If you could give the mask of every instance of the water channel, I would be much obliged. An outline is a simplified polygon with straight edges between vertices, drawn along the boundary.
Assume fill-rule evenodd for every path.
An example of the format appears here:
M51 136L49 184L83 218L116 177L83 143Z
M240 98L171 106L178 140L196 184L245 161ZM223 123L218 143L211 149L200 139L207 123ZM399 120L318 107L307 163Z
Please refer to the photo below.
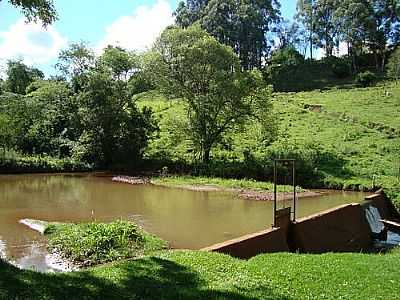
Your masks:
M46 238L18 222L26 218L61 222L110 221L118 219L132 220L140 224L146 230L168 241L172 248L197 249L270 227L272 223L272 202L241 199L230 192L213 192L197 191L148 185L133 185L114 182L108 177L99 177L88 174L79 175L0 175L0 255L22 268L31 268L41 271L47 271L53 268L46 251ZM346 203L359 202L365 197L364 193L346 192L332 192L324 196L299 199L297 203L297 217L305 216ZM281 201L279 206L290 206L290 202Z

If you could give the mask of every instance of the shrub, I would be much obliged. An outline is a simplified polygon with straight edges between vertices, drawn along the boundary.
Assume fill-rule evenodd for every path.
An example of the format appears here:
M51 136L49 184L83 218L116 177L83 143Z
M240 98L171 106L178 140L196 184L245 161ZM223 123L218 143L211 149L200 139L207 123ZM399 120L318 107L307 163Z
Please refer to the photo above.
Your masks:
M333 74L338 78L345 78L351 75L351 65L348 59L346 58L341 58L333 57L328 61L327 62L331 69Z
M377 78L375 74L369 71L368 71L357 74L355 81L357 84L358 85L362 87L366 87L370 86L375 82Z
M54 252L60 253L64 257L71 260L76 263L86 266L139 256L150 251L158 250L165 247L165 242L160 239L145 232L135 223L126 221L116 221L108 224L102 223L64 224L52 224L46 228L45 233L49 235L49 248Z

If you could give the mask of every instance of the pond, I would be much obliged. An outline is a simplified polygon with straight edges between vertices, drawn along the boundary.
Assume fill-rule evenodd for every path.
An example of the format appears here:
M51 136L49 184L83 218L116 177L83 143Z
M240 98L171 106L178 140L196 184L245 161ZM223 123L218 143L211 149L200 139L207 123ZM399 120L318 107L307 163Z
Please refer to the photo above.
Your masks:
M110 221L118 219L132 220L140 224L146 230L168 241L172 248L198 249L220 242L264 229L272 225L272 211L273 203L240 199L230 192L217 192L195 191L150 185L133 185L114 182L108 177L99 177L88 174L79 175L0 175L0 255L22 268L31 268L41 271L56 269L46 251L46 239L38 233L19 223L20 220L26 218L61 222ZM364 193L346 192L332 192L325 196L299 199L297 203L297 213L299 217L308 215L346 203L359 202L365 197ZM290 206L290 202L281 201L279 206Z

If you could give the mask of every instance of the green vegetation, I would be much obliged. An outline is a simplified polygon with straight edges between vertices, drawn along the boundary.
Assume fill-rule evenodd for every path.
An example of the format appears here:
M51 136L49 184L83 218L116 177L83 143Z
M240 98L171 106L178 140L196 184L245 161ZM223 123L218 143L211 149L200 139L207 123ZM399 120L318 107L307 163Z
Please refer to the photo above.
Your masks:
M362 72L358 74L357 75L355 81L359 86L363 87L367 87L372 85L377 79L376 75L373 73L369 71L365 71L367 72Z
M96 58L90 49L81 43L72 45L60 53L58 69L65 77L46 80L38 80L40 74L36 76L37 70L29 68L21 62L9 62L7 70L8 77L4 84L5 92L0 95L0 149L4 151L15 151L27 156L44 156L59 159L65 159L91 165L96 168L129 167L135 166L140 159L150 137L156 129L150 109L138 110L131 98L129 80L135 78L135 72L138 68L135 54L117 47L108 47L100 57Z
M166 29L149 52L139 55L118 47L108 46L99 57L83 43L75 43L60 53L57 68L59 75L47 80L40 70L25 65L22 61L8 61L5 80L0 80L0 172L70 171L92 169L138 169L163 170L200 177L156 177L155 183L169 185L206 184L220 187L271 190L273 185L254 180L272 181L273 160L277 158L296 158L297 184L306 187L322 187L361 190L374 190L382 186L400 210L400 86L383 82L386 67L389 78L399 80L400 8L396 1L376 0L346 0L340 1L298 0L297 20L290 23L280 18L279 1L221 1L188 0L180 3L175 13L176 25ZM131 223L121 221L108 224L54 224L48 228L50 248L77 263L86 266L130 258L135 258L68 274L43 274L19 270L0 260L0 299L63 299L68 298L99 299L393 299L400 295L399 250L383 255L347 254L304 255L288 254L261 255L248 261L240 261L224 255L191 251L167 251L144 257L148 252L162 248L164 243ZM41 20L45 27L57 18L52 0L8 0L21 10L29 20ZM313 51L316 47L324 49L325 59L313 61ZM333 57L341 45L347 45L347 56ZM288 182L281 176L279 190L286 190ZM358 89L354 86L366 87L377 83L377 87ZM305 60L308 48L311 58ZM287 174L281 165L279 173Z
M181 99L187 116L187 126L183 127L184 133L191 141L202 162L208 163L210 159L210 152L221 140L226 133L239 127L251 117L267 117L269 110L268 99L269 91L265 88L265 84L260 71L244 72L231 71L240 69L240 61L231 48L221 44L214 38L196 26L192 26L186 29L172 28L164 31L154 46L150 55L148 67L154 81L162 93L167 97Z
M391 55L388 62L387 71L389 77L397 81L400 79L400 48L397 48Z
M44 26L50 25L57 20L57 14L56 10L54 6L53 0L8 0L9 3L16 7L20 9L25 16L28 21L34 21L36 22L40 20Z
M143 231L139 226L134 223L126 221L116 221L109 223L103 223L61 224L57 223L51 224L46 228L44 233L48 236L49 244L48 246L51 252L55 252L70 261L81 266L89 266L129 258L140 257L150 252L164 248L167 244L160 239Z
M240 132L230 133L225 136L221 145L211 152L212 161L206 166L194 163L194 150L186 138L175 126L177 121L185 123L185 116L183 105L179 100L167 101L155 93L143 94L137 100L139 106L145 105L152 107L156 117L159 121L160 132L158 138L151 142L145 153L146 158L157 160L160 167L167 165L171 172L182 171L196 175L238 178L272 179L272 159L279 157L292 157L297 159L298 183L304 187L323 187L365 190L369 190L380 187L385 187L393 198L398 193L400 140L399 106L400 88L394 84L387 84L378 87L348 90L334 89L322 92L318 91L297 93L279 93L274 95L273 106L279 120L280 134L273 143L264 141L257 123L247 123Z
M399 284L400 276L398 271L400 258L398 252L386 255L348 254L301 255L291 254L271 254L261 255L244 262L225 255L195 251L168 251L154 256L114 263L78 272L59 274L45 274L20 270L0 261L0 299L100 299L227 299L231 300L302 299L394 299L400 294Z
M0 173L26 173L49 172L76 172L89 171L93 170L92 165L79 161L69 158L56 158L46 155L23 155L17 152L10 150L0 151Z
M247 189L264 191L268 191L272 192L274 188L273 183L269 182L265 182L248 179L229 179L213 177L203 177L199 176L195 177L189 176L168 176L166 177L155 177L151 179L151 182L155 184L162 185L178 187L181 186L198 186L196 185L205 186L212 186L221 188L236 189ZM277 192L286 192L291 191L294 187L287 185L277 185ZM295 187L298 192L304 191L301 187Z

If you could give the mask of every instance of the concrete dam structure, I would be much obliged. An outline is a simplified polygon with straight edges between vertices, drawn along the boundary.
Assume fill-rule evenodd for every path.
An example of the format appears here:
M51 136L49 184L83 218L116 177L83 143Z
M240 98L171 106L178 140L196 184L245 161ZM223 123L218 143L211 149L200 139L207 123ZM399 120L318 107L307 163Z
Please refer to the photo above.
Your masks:
M246 259L262 253L283 252L315 253L336 252L369 252L378 247L384 248L400 244L400 228L396 229L400 216L390 201L381 191L367 197L363 203L355 203L343 205L316 214L292 221L289 207L277 212L276 227L210 246L201 250L224 253L239 258Z

